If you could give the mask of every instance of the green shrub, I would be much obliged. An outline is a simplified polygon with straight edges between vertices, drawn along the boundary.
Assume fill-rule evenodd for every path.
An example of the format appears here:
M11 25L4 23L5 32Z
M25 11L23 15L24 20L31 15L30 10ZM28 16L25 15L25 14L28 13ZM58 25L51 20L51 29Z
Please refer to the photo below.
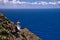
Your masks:
M3 29L3 28L0 24L0 33Z

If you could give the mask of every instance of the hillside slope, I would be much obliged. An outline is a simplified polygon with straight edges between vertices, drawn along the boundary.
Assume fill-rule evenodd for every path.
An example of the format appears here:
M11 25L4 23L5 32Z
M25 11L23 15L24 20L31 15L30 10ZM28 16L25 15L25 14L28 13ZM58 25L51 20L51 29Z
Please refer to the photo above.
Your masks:
M41 39L31 32L26 28L20 30L22 31L18 32L17 33L17 28L15 24L9 20L2 14L0 14L0 40L41 40Z

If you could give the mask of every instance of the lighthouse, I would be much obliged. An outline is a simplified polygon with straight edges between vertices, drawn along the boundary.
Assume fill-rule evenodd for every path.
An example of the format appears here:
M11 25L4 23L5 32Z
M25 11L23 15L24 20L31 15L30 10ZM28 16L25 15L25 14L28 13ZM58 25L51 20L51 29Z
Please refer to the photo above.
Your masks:
M21 28L19 20L17 23L17 27L18 31L21 31Z

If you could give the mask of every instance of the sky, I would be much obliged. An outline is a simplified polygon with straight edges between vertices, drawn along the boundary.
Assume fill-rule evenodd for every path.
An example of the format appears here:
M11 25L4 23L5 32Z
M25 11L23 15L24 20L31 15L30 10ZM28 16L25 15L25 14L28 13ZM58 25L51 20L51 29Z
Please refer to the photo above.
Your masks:
M32 8L36 9L40 9L49 8L60 8L60 0L20 0L20 4L14 4L16 3L12 4L13 3L9 4L10 3L4 4L0 2L0 9L34 9ZM10 1L11 1L12 0L10 0Z

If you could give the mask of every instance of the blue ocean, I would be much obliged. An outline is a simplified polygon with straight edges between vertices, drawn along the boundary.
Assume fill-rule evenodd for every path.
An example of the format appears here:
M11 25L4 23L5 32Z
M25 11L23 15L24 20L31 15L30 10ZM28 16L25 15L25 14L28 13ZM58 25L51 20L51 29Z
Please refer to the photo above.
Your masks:
M6 9L0 9L0 13L3 13L8 19L12 21L16 24L17 21L19 20L21 23L21 28L27 28L32 32L38 36L43 40L60 40L60 9L8 9L10 10Z

